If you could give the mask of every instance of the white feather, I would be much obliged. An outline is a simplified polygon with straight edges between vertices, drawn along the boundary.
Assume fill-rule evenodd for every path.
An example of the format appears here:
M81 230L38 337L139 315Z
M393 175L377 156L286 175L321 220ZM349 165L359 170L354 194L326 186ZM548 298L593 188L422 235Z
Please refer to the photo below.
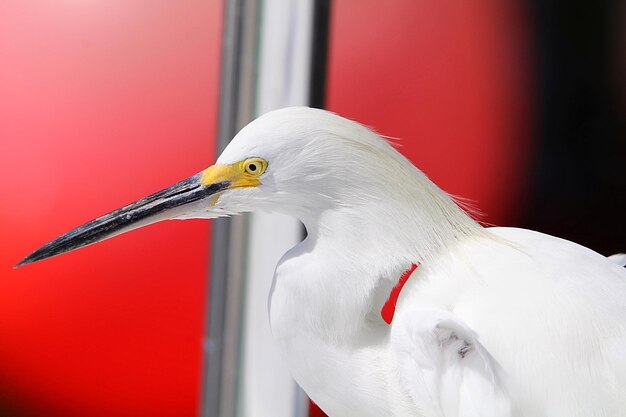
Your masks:
M615 254L609 257L610 260L618 264L618 265L626 267L626 254L622 253L618 254Z
M502 378L502 372L499 366L480 343L476 334L455 316L447 311L414 308L395 317L391 335L391 345L398 363L399 375L414 401L425 415L456 417L498 417L511 416L511 403Z

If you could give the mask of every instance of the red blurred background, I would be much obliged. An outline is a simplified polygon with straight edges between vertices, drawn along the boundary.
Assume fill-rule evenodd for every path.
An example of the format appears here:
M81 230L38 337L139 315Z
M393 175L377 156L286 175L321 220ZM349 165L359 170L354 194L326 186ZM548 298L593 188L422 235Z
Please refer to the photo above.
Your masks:
M15 270L11 266L38 246L83 222L200 171L214 160L213 144L217 111L219 56L221 37L221 1L34 1L0 1L0 186L3 196L0 209L0 415L13 416L196 416L200 392L201 350L208 261L208 231L206 221L165 222L71 254Z
M372 127L382 134L398 139L399 149L446 191L475 201L491 223L506 224L517 217L517 203L525 186L523 171L527 169L528 155L530 88L533 81L528 51L528 29L519 3L488 0L472 2L434 2L405 0L394 2L393 7L375 0L363 0L357 8L354 1L335 1L331 13L330 48L327 99L327 108Z

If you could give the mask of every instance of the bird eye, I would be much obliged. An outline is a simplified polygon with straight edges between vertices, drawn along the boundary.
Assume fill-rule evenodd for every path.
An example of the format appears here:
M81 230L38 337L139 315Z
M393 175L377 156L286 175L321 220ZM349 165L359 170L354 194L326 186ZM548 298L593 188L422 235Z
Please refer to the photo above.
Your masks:
M258 176L262 174L265 170L267 166L267 162L260 158L252 158L245 161L243 165L245 172L251 175Z

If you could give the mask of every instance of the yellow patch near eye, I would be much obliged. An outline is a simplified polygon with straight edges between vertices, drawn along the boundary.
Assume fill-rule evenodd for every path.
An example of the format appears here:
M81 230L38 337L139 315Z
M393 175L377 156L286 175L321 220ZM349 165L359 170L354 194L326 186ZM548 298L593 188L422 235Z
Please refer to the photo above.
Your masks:
M200 183L204 185L208 185L226 181L232 181L236 178L240 171L236 169L237 164L233 164L227 165L218 164L210 167L205 170L202 174L200 179Z
M212 184L223 182L230 182L229 188L252 187L262 184L257 178L264 173L267 167L267 162L261 158L250 158L231 164L217 164L206 169L202 174L200 179L200 183L206 186Z

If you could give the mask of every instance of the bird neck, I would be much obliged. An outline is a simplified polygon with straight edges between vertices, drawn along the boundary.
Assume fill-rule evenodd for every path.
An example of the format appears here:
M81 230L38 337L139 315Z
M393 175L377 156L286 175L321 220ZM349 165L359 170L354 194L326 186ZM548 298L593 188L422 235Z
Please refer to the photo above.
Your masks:
M370 259L383 264L392 262L394 272L399 264L404 269L414 263L427 263L443 250L466 237L485 234L484 229L457 205L452 198L431 182L422 174L423 178L415 178L413 184L404 184L402 194L387 190L377 190L371 194L378 197L360 201L352 205L344 205L327 209L302 219L310 237L318 243L331 247L348 257L355 263L363 263L364 259Z
M356 335L386 328L380 314L381 309L403 272L415 264L427 264L435 260L439 253L453 246L460 240L476 235L484 234L484 229L466 214L441 190L435 188L429 192L428 204L421 204L420 199L400 200L395 196L375 199L358 205L324 210L318 216L302 218L308 233L307 238L293 257L305 256L298 268L298 288L304 285L307 289L301 293L314 299L324 299L327 314L321 314L317 306L308 314L302 306L302 313L307 317L306 322L313 320L312 329L325 329L321 337L349 343ZM301 306L308 304L308 300L302 300L297 303Z

